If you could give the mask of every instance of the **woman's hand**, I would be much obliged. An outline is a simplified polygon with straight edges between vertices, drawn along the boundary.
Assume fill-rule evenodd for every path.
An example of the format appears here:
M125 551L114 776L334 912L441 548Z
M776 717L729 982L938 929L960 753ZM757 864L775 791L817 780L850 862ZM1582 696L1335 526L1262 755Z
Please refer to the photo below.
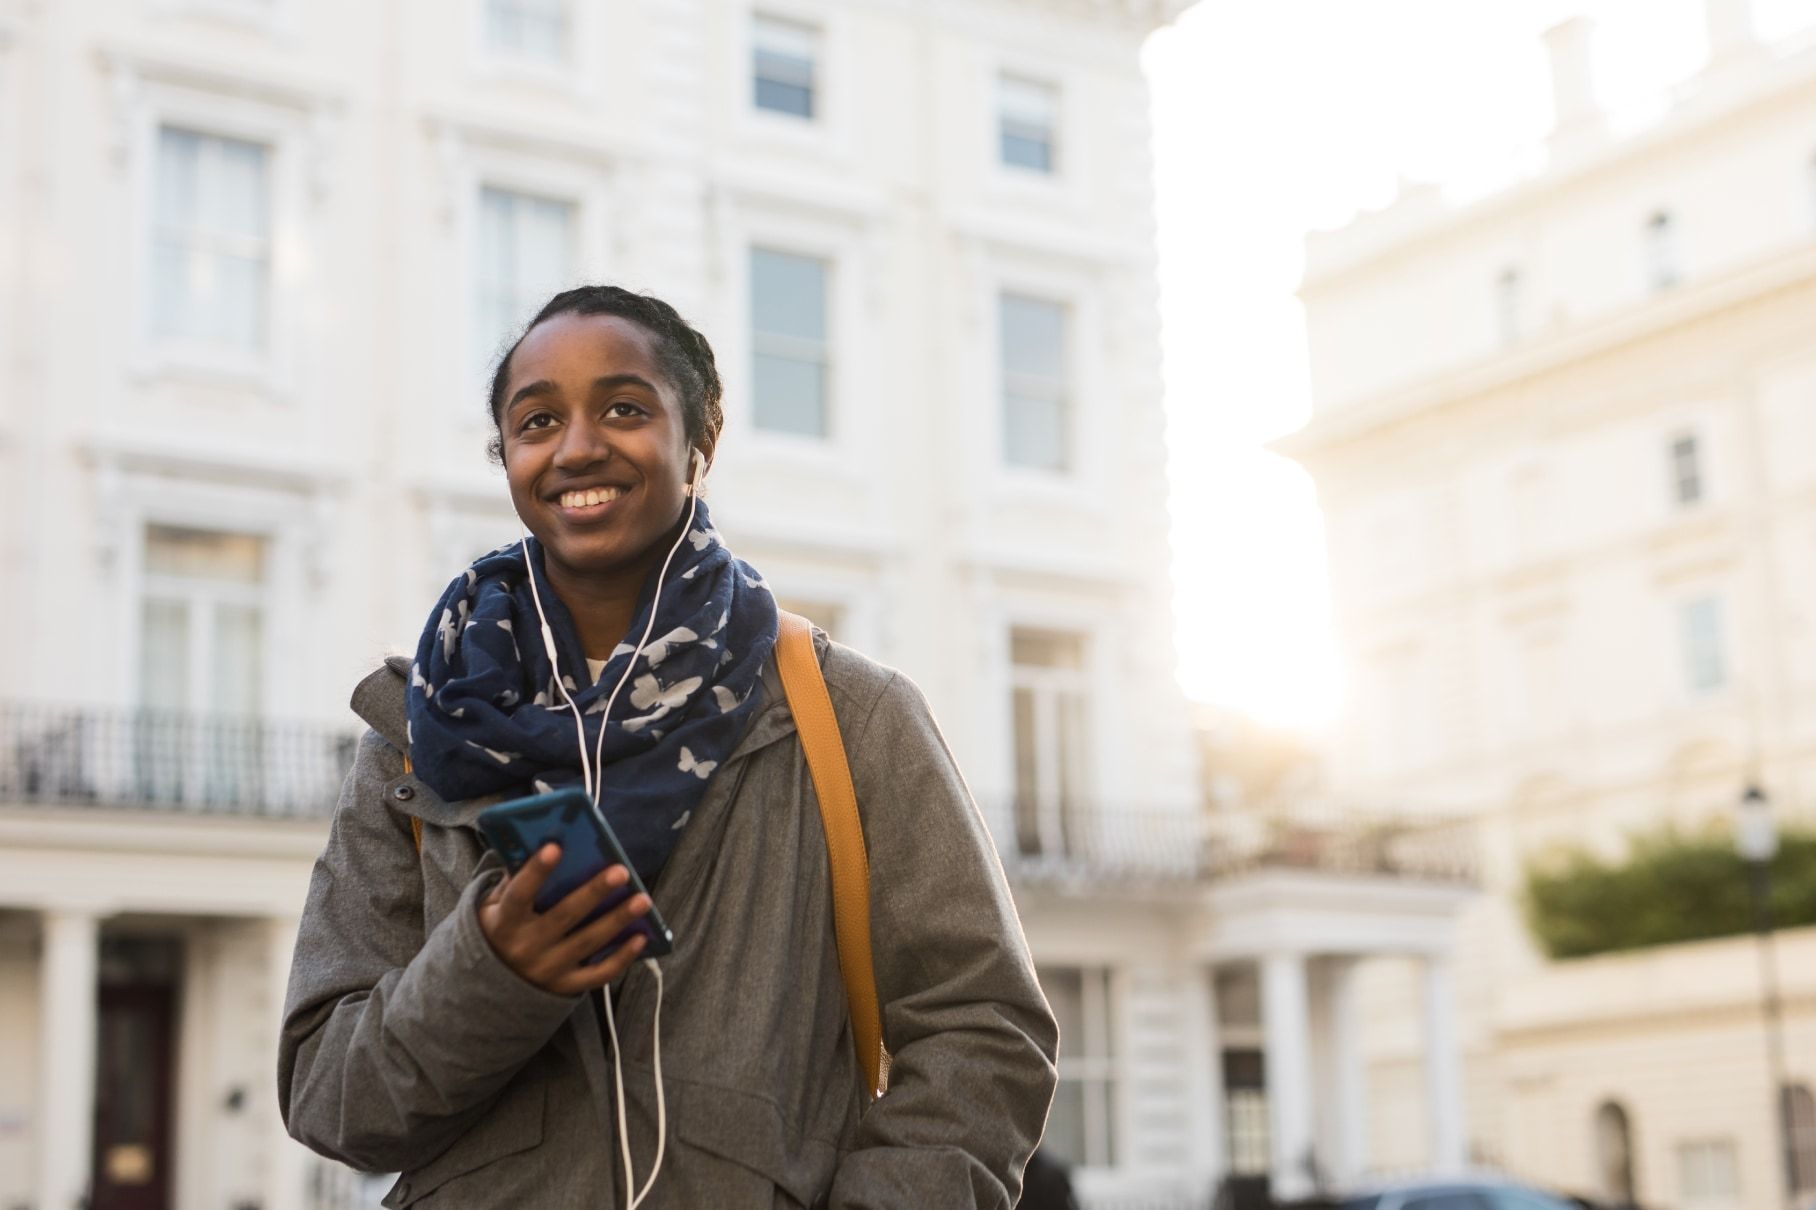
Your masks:
M629 968L644 948L647 940L638 932L596 965L581 964L649 910L649 896L639 893L577 932L574 927L601 902L628 882L630 876L622 865L612 865L567 895L545 912L536 912L534 898L560 859L560 847L550 842L490 893L477 909L481 930L498 957L519 976L543 990L558 995L574 995L605 986Z

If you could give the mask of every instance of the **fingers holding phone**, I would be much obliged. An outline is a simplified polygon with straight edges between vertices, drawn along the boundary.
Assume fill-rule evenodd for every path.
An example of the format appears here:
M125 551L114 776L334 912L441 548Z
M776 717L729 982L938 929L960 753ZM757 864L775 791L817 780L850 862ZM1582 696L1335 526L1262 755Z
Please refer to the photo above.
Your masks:
M528 982L552 994L572 995L604 986L626 971L644 950L647 938L637 932L597 963L588 960L650 910L649 897L639 892L579 929L575 927L612 895L620 893L630 880L624 865L611 865L541 912L534 906L539 893L561 860L560 846L546 843L488 895L478 908L481 931L502 962Z

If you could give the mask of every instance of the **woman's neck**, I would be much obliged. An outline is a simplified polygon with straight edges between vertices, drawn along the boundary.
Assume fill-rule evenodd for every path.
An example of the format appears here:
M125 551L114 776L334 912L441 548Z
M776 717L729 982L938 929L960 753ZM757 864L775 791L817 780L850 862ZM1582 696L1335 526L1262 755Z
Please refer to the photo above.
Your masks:
M653 566L641 566L609 575L575 575L550 560L545 564L549 582L571 614L584 654L589 658L604 659L626 638L634 620L643 586Z

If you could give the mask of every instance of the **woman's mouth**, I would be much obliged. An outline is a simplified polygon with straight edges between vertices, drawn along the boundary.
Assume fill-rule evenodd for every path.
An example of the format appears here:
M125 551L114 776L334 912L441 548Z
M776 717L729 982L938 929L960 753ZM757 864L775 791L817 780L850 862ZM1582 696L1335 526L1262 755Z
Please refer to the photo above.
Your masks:
M628 489L614 486L569 491L561 493L557 501L562 514L569 519L584 520L604 515L613 503L625 495Z

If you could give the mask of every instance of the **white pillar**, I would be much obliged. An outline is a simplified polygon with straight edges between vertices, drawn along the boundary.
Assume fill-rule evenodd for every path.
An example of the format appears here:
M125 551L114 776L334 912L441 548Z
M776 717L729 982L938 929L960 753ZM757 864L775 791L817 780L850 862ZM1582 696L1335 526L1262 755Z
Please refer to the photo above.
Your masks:
M1436 1172L1463 1170L1467 1160L1461 1068L1453 986L1449 957L1431 954L1423 959L1423 991L1426 1061L1425 1066L1430 1145L1430 1167Z
M1228 1167L1221 1047L1214 967L1191 967L1185 983L1186 1043L1184 1050L1191 1129L1191 1178L1207 1196Z
M52 910L42 915L41 1023L40 1034L41 1076L36 1131L40 1164L37 1203L44 1210L77 1210L87 1204L93 1156L93 1126L97 1039L99 919L92 912Z
M1340 1187L1352 1183L1367 1170L1367 1125L1365 1081L1355 989L1356 958L1334 958L1327 964L1325 984L1329 1047L1332 1138L1327 1168Z
M1306 963L1303 954L1277 952L1261 959L1266 1094L1269 1110L1271 1140L1270 1179L1274 1200L1288 1200L1307 1196L1315 1191L1306 1162L1313 1146L1313 1108L1310 1084L1310 1055Z
M263 1112L269 1115L273 1151L264 1203L267 1210L302 1210L309 1152L288 1135L276 1099L274 1086L265 1091ZM274 1048L283 1019L285 999L299 921L293 917L276 917L267 921L268 987L272 1005L269 1024L271 1044Z

